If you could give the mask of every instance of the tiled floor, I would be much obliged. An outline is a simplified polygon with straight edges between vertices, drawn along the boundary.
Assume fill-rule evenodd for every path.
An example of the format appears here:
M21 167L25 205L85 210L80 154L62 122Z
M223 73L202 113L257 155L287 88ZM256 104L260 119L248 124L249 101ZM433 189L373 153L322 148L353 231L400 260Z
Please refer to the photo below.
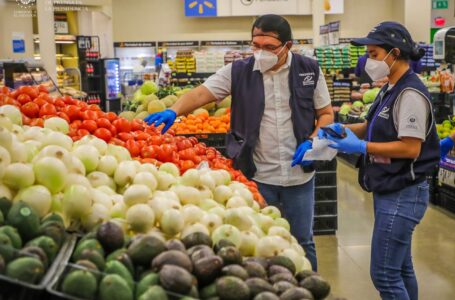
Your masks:
M371 281L369 273L370 253L370 242L373 223L373 217L372 196L362 191L357 182L357 171L340 161L338 165L338 195L339 229L336 236L320 236L316 237L320 273L331 283L333 296L353 300L375 300L380 298ZM422 222L415 230L413 241L413 250L414 264L418 278L420 299L455 300L455 216L445 212L435 206L430 206Z

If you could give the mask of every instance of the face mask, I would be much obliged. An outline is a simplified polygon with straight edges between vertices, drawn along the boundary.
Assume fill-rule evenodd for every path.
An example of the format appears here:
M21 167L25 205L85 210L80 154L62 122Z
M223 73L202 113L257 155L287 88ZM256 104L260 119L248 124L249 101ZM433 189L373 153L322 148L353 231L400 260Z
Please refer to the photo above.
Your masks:
M254 54L255 60L259 69L261 73L264 73L272 68L278 63L279 59L278 55L281 53L285 46L283 46L279 53L275 54L269 51L263 50L258 50L254 52Z
M365 66L365 70L366 72L370 77L373 81L377 81L386 77L390 74L390 70L391 70L396 61L396 59L390 67L389 69L389 67L385 61L390 54L392 50L391 50L383 60L379 61L374 59L368 58Z

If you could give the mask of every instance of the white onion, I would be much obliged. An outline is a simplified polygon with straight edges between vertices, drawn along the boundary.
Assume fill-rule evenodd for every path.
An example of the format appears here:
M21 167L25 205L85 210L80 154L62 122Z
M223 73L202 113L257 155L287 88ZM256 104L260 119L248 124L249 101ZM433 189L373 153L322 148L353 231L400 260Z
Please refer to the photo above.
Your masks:
M211 190L214 191L216 187L216 182L215 180L210 173L207 173L200 176L200 183L201 185L206 187Z
M113 156L111 155L101 156L99 163L97 167L97 170L104 173L109 176L112 176L115 172L116 168L117 170L118 164L117 159Z
M206 226L209 231L212 232L217 228L223 224L223 222L220 216L214 213L206 213L201 220L201 223L205 226Z
M214 197L213 192L209 189L206 187L200 187L199 190L201 199L213 199Z
M64 195L63 193L59 193L57 194L52 195L51 202L51 209L50 207L51 212L63 213L62 207L62 203Z
M126 220L129 225L131 229L137 232L146 232L153 226L155 222L155 218L153 210L149 206L145 204L136 204L128 209L126 213Z
M232 189L227 186L221 185L217 187L216 187L214 191L214 199L219 203L225 205L228 200L233 196L233 192Z
M51 208L51 203L52 203L50 191L44 186L40 185L35 185L26 188L19 191L14 200L15 201L22 201L26 203L35 210L41 218L47 215Z
M147 186L152 192L155 191L158 185L158 183L155 177L152 173L146 172L140 172L136 174L133 181L134 184L142 184Z
M2 181L10 188L18 190L32 185L35 181L35 177L32 166L30 164L16 163L12 163L6 167L4 175Z
M18 125L14 124L12 125L12 129L11 131L14 136L19 140L17 141L24 141L24 131L23 127L22 127Z
M66 149L67 150L71 150L72 148L73 143L72 139L68 136L62 133L58 132L51 132L48 134L46 134L43 140L43 145L57 145L62 147Z
M69 217L73 219L77 219L85 215L90 212L90 210L92 203L92 197L89 189L81 185L73 185L68 188L65 191L62 203L63 210L65 214Z
M68 134L69 132L69 126L66 120L63 119L58 117L52 117L50 118L45 120L44 123L44 128L48 128L54 131L60 132L64 134Z
M174 207L179 208L179 207L176 203L176 202L163 197L155 196L149 202L148 200L148 205L153 209L157 221L161 221L160 220L163 214L166 210L171 209Z
M121 162L120 162L115 172L114 176L114 180L117 185L121 187L122 187L132 182L136 174L136 169L135 164L131 161L123 161Z
M108 145L105 141L94 136L88 136L91 137L90 144L96 147L99 152L101 155L105 155L108 147Z
M24 136L23 137L25 141L32 140L36 141L43 142L45 136L40 127L33 126L35 127L31 127L27 128L24 132Z
M13 141L13 137L10 131L3 127L0 127L0 146L5 148L6 150L11 151Z
M253 224L251 220L247 214L243 213L243 211L237 208L232 208L234 209L228 209L223 220L224 223L232 225L236 227L240 230L242 231L249 230Z
M175 209L169 209L164 212L161 218L160 223L160 227L163 233L167 235L168 236L174 236L180 233L184 226L184 221L182 215L180 211Z
M138 172L147 172L151 173L156 176L156 175L158 172L158 170L156 166L152 164L148 163L143 163L139 168Z
M113 206L112 198L107 194L97 189L91 189L91 191L93 199L93 203L96 203L101 204L110 210Z
M266 257L270 257L279 255L282 251L290 246L289 242L282 238L277 236L266 236L261 238L260 238L256 246L255 252L255 256Z
M82 216L81 218L81 222L85 230L88 231L92 230L92 229L106 221L110 218L110 214L109 209L102 205L103 204L95 203L92 207L89 213Z
M291 235L291 233L282 227L276 226L271 226L268 231L267 234L267 235L272 236L279 236L283 238L289 242L290 243L292 242Z
M261 211L262 214L272 217L274 219L281 218L281 213L279 209L277 207L273 206L268 206L264 208Z
M199 171L196 169L189 169L183 174L179 180L180 184L188 186L191 186L196 187L200 185L200 180Z
M94 171L87 175L87 179L89 180L92 187L96 188L100 186L107 186L114 190L116 189L116 185L112 178L105 174L105 173L97 171Z
M221 206L216 201L212 199L207 199L207 198L200 201L199 207L205 211L207 211L215 207Z
M156 177L158 181L158 190L164 191L169 190L171 186L177 182L176 178L170 174L165 172L159 171L158 173L157 171Z
M246 200L239 196L233 196L228 200L226 204L226 208L232 208L248 206Z
M23 144L25 148L26 154L26 162L32 162L34 158L39 152L40 146L41 148L41 143L36 141L30 140L29 141L25 141Z
M113 206L110 213L112 218L119 218L123 219L126 217L126 213L128 209L128 207L122 202L115 203Z
M107 186L100 186L95 189L99 190L104 193L110 196L115 195L116 195L116 192L111 188Z
M56 158L52 157L43 157L34 163L34 170L36 181L41 184L47 187L53 194L60 192L64 188L66 183L67 169L62 161Z
M290 225L288 221L286 219L282 218L275 218L273 222L273 226L279 226L287 230L288 231L290 231Z
M294 263L296 270L296 272L299 272L303 270L304 264L303 256L296 252L295 250L291 249L284 249L280 255L283 256L287 257Z
M173 189L179 197L180 201L183 205L190 204L199 205L201 198L199 190L193 187L185 186L175 186Z
M182 231L181 233L181 237L182 239L189 235L193 233L199 232L203 233L207 235L210 235L210 233L206 226L200 223L196 223L185 227Z
M149 188L145 185L139 184L134 184L130 186L129 186L125 192L123 196L124 196L124 201L127 206L132 206L136 204L142 203L146 203L151 194L151 192Z
M159 171L168 173L175 177L179 177L180 176L180 172L178 168L175 164L171 163L164 163L159 167Z
M253 204L255 200L254 201L254 197L250 190L246 188L242 188L242 189L239 188L234 191L234 195L237 195L241 197L245 200L247 205L251 207Z
M223 219L226 213L226 211L223 207L219 206L217 207L215 207L208 210L208 213L212 213L217 215L222 219Z
M75 173L71 173L67 175L65 188L67 188L74 184L81 185L89 189L90 187L91 189L91 185L89 181L85 176L78 174Z
M62 161L68 169L69 171L72 167L72 160L73 156L71 155L69 151L62 147L57 145L50 145L43 148L42 148L32 161L34 163L41 159L41 158L48 157L53 157L58 159Z
M9 131L12 131L14 125L10 119L3 114L0 114L0 128L3 128Z
M0 146L0 179L3 177L6 170L6 168L11 162L11 158L10 154L5 148Z
M259 239L253 232L249 231L246 231L241 233L241 241L240 245L239 250L242 256L252 256L255 254L256 244L258 243Z
M96 147L95 147L91 145L82 145L75 148L72 153L78 158L79 158L84 165L86 172L90 173L96 169L99 163L99 152Z
M10 119L13 124L20 125L21 127L22 123L22 115L20 111L16 106L10 105L2 105L4 106L0 106L0 114L4 114L6 117Z
M9 200L12 200L13 198L13 194L12 192L7 186L0 183L0 198L5 198Z
M221 240L227 240L231 242L237 247L239 247L241 243L242 236L240 231L235 227L231 225L225 224L224 224L215 229L211 236L212 238L213 243L216 244Z
M107 147L106 155L110 155L114 156L119 163L123 161L128 161L132 159L130 154L128 150L124 147L119 146L111 144L108 144L108 149Z
M72 156L71 162L71 166L69 169L70 172L78 174L85 176L86 172L86 169L84 165L80 159L75 156Z
M183 206L182 211L184 218L186 226L187 225L195 223L200 222L200 221L204 215L204 211L202 209L195 205L190 204L188 205Z

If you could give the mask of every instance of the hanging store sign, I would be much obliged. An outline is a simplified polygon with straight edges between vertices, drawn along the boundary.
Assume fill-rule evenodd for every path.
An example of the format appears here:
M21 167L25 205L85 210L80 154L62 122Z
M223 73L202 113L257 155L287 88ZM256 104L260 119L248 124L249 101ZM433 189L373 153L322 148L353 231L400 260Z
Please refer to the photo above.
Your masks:
M313 43L313 39L297 39L293 40L293 45L312 45Z
M22 32L13 32L12 35L12 41L13 53L25 53L25 34Z
M439 10L443 10L448 9L449 5L448 0L433 0L432 3L432 9Z
M157 42L115 42L114 45L114 47L119 48L134 48L139 47L137 48L148 47L156 47Z
M329 31L329 25L324 25L320 26L320 42L322 46L327 46L330 44Z
M339 41L340 37L340 21L335 21L337 22L332 22L328 24L329 28L329 41L330 45L337 45L341 42Z
M199 45L199 41L168 41L164 42L158 42L158 47L198 47Z
M243 41L235 40L236 41L221 40L219 41L201 41L201 46L212 47L233 47L238 46L240 47L244 45Z
M65 13L55 13L54 16L54 32L57 34L69 34L69 30L67 14Z

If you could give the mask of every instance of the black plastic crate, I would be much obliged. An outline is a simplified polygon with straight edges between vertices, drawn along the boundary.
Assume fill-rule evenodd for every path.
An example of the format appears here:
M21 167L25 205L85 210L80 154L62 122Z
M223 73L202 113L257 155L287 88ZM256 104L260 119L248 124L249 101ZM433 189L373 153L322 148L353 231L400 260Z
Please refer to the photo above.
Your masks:
M314 211L315 216L320 216L331 215L329 216L337 215L337 203L336 199L335 201L330 200L328 201L321 201L315 202L315 213Z
M76 237L73 235L67 235L66 239L63 244L58 254L42 279L41 283L37 284L28 284L15 279L10 278L0 274L0 300L47 300L48 298L46 288L52 280L63 262L67 261L71 253L76 241Z
M435 167L435 169L433 173L427 176L427 181L429 184L429 190L430 202L435 205L440 205L439 193L438 178L439 167Z
M197 138L199 142L206 144L208 147L212 147L216 148L225 147L225 144L226 134L222 133L210 133L206 134L187 134L177 135L180 136L191 137L195 137Z
M331 161L316 161L314 164L314 166L317 172L330 171L336 171L337 169L337 162L336 158Z
M335 215L331 216L315 216L313 230L315 235L326 234L334 234L338 227L338 217Z
M453 213L455 213L455 188L446 185L442 185L439 190L439 192L440 206L445 209Z
M337 200L337 186L318 186L320 187L315 187L315 200L316 202L321 201L333 200Z
M336 172L332 171L323 171L321 172L316 172L315 179L315 185L316 187L325 186L336 186L337 184L337 176Z

